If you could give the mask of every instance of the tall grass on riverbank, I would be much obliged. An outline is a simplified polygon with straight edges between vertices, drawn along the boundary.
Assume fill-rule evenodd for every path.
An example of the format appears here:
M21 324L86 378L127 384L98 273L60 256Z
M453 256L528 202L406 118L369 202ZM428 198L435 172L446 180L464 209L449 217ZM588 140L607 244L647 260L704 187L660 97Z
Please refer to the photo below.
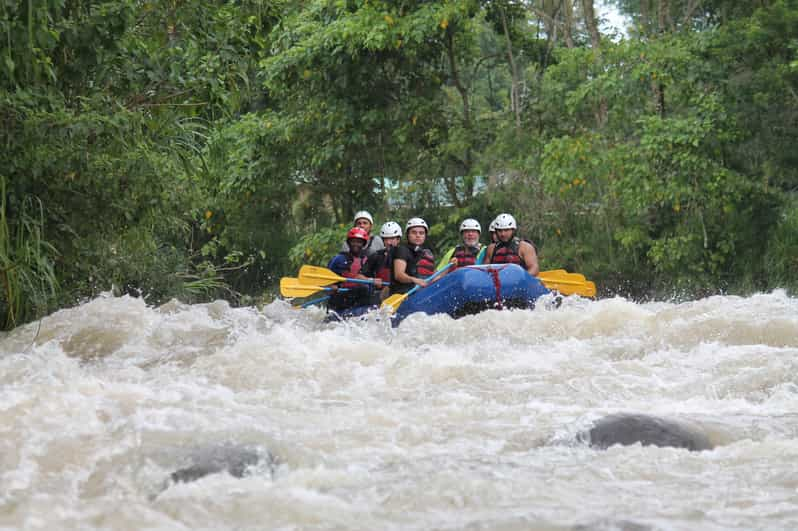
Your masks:
M798 199L792 197L792 202L782 212L770 238L765 258L766 270L772 285L787 288L792 294L798 294Z
M10 218L8 199L6 192L6 178L0 175L0 329L10 329L26 321L43 314L55 300L58 288L58 283L53 264L53 259L57 253L54 247L42 238L42 232L44 213L41 201L33 197L27 197L21 202L17 219Z

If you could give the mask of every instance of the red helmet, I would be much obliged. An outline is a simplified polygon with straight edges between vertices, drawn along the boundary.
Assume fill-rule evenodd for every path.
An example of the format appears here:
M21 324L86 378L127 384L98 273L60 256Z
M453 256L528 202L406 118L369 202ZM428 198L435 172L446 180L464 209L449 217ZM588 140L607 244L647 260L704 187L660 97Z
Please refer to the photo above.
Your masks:
M347 241L354 238L361 239L365 242L368 242L369 236L368 232L363 229L359 227L354 227L349 230L347 234Z

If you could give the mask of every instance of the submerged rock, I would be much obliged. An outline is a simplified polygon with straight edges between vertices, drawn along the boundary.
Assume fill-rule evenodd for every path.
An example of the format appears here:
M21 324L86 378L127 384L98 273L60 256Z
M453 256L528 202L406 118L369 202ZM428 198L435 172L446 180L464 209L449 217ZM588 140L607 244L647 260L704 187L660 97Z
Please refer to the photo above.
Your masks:
M652 527L645 524L642 524L626 520L600 520L586 524L580 524L573 527L571 531L652 531Z
M639 443L645 446L671 447L684 448L693 451L709 450L714 447L708 437L700 428L681 421L669 420L648 415L636 414L613 414L598 420L590 429L580 433L577 438L580 442L584 442L595 448L605 449L615 445L631 445Z
M205 448L194 452L189 459L191 464L175 471L170 475L165 488L172 484L195 481L209 475L219 473L227 473L234 477L239 478L245 477L254 471L266 469L270 475L273 474L277 460L270 452L250 447L220 446L218 447Z

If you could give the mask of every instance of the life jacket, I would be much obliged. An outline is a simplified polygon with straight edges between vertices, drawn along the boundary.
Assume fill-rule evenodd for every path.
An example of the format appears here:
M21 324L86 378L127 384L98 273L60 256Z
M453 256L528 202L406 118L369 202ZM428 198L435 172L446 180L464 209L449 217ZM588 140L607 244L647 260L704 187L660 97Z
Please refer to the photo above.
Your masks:
M435 270L434 255L429 249L417 246L411 249L414 257L413 263L407 263L406 273L410 276L424 279L434 274Z
M348 278L355 278L361 271L365 265L367 260L367 255L363 252L361 256L355 257L348 253L340 253L345 255L347 269L341 273L341 276ZM353 289L356 288L362 288L364 284L349 282L344 282L341 287Z
M508 263L520 265L523 269L527 269L527 265L519 253L519 251L521 240L514 236L509 242L498 241L495 245L491 259L491 264L504 264Z
M452 256L457 259L457 267L461 267L475 265L477 257L481 248L481 247L478 243L477 246L468 246L461 244L456 246Z
M386 248L376 252L372 259L377 261L373 271L375 278L380 278L386 285L391 282L393 262L394 248Z
M410 250L411 257L407 262L405 273L410 276L420 278L426 278L434 274L435 270L434 256L430 250L425 248L404 244L402 245ZM403 283L399 282L394 278L391 285L391 293L404 293L410 290L414 285L413 283Z
M370 287L361 283L343 282L339 287L348 289L349 291L331 293L327 303L328 310L332 310L338 312L344 311L358 306L362 306L370 304ZM361 256L356 257L347 252L342 252L337 255L343 257L345 270L341 271L340 267L336 267L336 271L340 271L340 275L346 278L353 278L360 274L366 264L367 258L364 252Z

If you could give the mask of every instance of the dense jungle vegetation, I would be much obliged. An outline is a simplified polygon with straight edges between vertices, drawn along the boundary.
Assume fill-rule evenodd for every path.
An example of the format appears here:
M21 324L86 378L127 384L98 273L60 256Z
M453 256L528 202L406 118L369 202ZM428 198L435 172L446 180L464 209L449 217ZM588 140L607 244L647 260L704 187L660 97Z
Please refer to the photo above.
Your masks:
M630 23L623 35L604 32L593 0L0 0L0 328L9 328L106 290L141 294L154 304L174 296L190 302L221 298L247 304L273 290L274 282L303 263L324 264L338 247L356 209L369 209L380 223L420 214L432 224L430 243L440 251L455 241L458 221L469 215L486 225L500 211L510 211L539 246L542 269L567 268L593 278L604 292L640 297L686 296L798 287L798 0L610 0Z

